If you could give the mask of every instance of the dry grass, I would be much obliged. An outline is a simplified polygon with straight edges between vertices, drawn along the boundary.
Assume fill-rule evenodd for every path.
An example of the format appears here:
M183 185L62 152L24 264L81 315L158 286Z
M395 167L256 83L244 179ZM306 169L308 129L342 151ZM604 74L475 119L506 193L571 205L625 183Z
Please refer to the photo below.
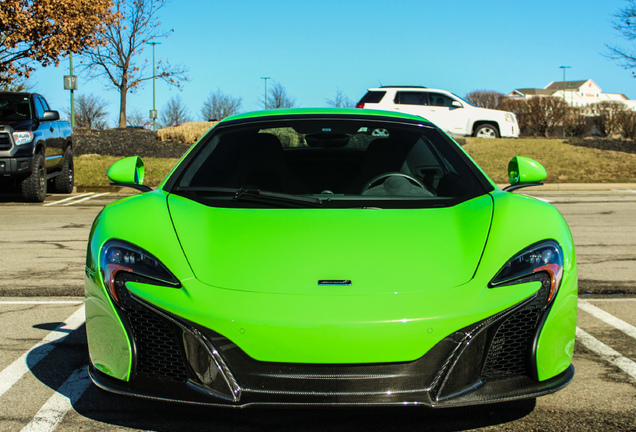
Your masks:
M494 140L471 138L467 138L464 148L493 181L500 183L508 183L507 166L510 159L514 156L524 156L537 160L545 167L548 174L547 183L636 183L636 154L626 152L583 147L578 145L572 145L561 139L500 139Z
M188 144L194 143L218 122L190 122L174 127L170 127L157 130L157 135L160 141L169 142L180 142Z
M76 186L108 186L110 182L106 175L109 168L116 161L122 159L122 157L93 155L84 155L74 158L75 172L75 182ZM153 187L158 185L177 162L177 159L144 158L145 170L145 175L144 184Z

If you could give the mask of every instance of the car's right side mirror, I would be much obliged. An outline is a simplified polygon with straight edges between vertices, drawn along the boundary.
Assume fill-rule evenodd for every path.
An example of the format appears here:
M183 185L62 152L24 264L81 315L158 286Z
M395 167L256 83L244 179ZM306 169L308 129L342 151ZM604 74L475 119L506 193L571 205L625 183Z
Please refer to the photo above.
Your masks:
M508 165L508 170L510 185L503 189L505 191L511 191L525 187L532 186L538 186L543 185L543 181L547 176L545 168L538 162L530 158L519 156L515 156L510 161Z
M463 105L458 101L452 101L451 105L453 109L454 108L463 108Z

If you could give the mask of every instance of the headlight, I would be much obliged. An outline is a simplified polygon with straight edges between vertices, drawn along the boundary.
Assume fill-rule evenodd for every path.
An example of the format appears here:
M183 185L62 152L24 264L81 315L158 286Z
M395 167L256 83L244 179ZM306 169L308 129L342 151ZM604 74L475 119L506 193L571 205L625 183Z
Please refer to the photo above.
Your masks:
M33 139L33 133L29 131L16 131L18 132L13 132L13 138L16 145L22 145L30 143Z
M117 292L117 288L122 288L126 280L118 280L118 275L122 272L126 272L129 277L125 279L176 288L180 287L179 281L169 271L163 264L149 253L138 247L126 242L118 240L110 240L103 246L100 259L101 266L104 282L109 292L116 301L120 301Z
M501 268L497 274L489 284L490 288L513 285L520 283L528 282L527 278L539 272L544 272L548 274L550 278L550 288L548 297L548 301L552 300L560 284L563 273L563 257L562 250L559 244L552 240L547 240L535 244L523 250L511 259Z
M505 112L505 120L509 122L516 123L516 118L514 113Z

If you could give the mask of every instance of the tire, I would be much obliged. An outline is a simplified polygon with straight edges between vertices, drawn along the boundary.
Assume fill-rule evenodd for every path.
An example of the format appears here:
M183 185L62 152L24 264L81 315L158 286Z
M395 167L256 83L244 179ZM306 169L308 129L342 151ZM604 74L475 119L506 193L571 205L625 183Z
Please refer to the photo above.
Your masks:
M43 202L46 196L47 189L46 168L43 155L38 153L33 158L32 169L33 167L32 173L20 183L21 194L24 200L31 202Z
M52 188L55 192L62 193L70 193L73 191L74 183L74 169L73 156L71 148L68 148L65 153L60 174L52 180Z
M491 124L480 124L475 130L474 136L480 138L499 138L499 133L497 128Z

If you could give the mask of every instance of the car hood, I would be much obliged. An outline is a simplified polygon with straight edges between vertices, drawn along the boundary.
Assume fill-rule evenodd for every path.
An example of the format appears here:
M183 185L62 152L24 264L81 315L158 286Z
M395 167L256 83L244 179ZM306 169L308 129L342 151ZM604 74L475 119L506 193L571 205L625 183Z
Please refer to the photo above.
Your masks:
M212 207L172 194L167 201L176 232L186 257L197 279L214 287L233 290L286 294L373 294L441 289L465 284L473 277L483 251L491 223L493 203L489 194L451 207L426 209L245 209Z

